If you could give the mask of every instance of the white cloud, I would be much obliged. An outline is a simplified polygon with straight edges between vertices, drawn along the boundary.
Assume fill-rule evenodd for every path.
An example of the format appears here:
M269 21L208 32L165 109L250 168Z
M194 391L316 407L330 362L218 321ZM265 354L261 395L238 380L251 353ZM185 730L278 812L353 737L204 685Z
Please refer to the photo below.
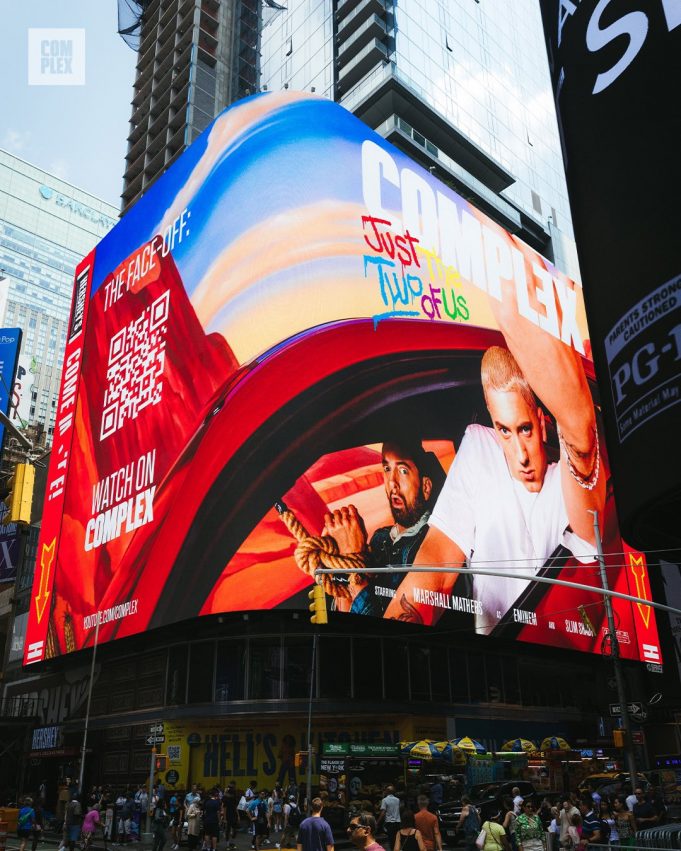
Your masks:
M0 141L0 146L12 153L19 154L26 149L31 139L31 132L26 130L19 130L11 128L6 130L4 135Z

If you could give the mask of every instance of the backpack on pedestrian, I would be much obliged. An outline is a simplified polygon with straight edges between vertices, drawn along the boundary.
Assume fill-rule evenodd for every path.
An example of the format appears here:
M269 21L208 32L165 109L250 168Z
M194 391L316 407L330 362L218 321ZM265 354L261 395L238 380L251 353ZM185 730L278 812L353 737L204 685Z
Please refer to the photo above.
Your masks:
M290 811L288 815L288 826L292 828L298 828L302 822L302 815L300 810L297 804L291 803L290 806Z

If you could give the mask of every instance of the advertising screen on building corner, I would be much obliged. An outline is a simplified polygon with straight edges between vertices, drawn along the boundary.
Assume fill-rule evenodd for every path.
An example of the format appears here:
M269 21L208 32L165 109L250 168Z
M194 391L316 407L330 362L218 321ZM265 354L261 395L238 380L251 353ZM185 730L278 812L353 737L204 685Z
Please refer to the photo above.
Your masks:
M85 647L107 641L201 615L274 608L305 609L320 548L362 557L323 582L330 609L429 625L452 623L481 633L600 653L606 627L598 594L532 582L538 574L598 586L591 510L599 511L612 588L650 600L645 559L621 542L613 506L607 453L600 430L581 289L525 244L510 235L339 106L305 94L256 95L223 113L78 267L25 649L26 664ZM653 609L619 600L615 602L622 653L626 658L661 661ZM447 565L451 572L352 573L358 565ZM509 573L505 577L456 573L463 564ZM584 604L594 631L577 612Z

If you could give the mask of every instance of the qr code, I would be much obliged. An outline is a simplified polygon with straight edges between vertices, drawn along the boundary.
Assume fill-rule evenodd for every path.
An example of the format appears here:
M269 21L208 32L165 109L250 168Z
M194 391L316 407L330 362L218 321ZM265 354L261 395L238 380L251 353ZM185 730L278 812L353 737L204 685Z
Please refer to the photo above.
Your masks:
M181 745L167 745L167 752L168 758L170 762L174 762L181 761Z
M162 379L165 362L165 351L170 292L166 291L132 321L111 338L106 378L108 383L104 396L100 438L105 439L120 429L126 421L136 419L140 412L150 405L160 403L163 385Z

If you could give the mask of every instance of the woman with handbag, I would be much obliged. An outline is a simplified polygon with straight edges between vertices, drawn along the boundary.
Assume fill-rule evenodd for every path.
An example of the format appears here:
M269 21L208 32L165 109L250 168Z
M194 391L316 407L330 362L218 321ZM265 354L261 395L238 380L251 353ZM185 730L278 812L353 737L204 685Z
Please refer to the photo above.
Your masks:
M520 851L546 851L545 842L545 833L540 817L534 813L534 805L530 800L523 803L523 810L516 820L516 838Z
M426 851L425 845L421 833L416 827L414 814L411 810L406 810L402 813L400 828L396 835L393 851Z
M483 823L481 831L476 844L482 851L510 851L510 845L507 838L505 830L501 823L502 816L502 812L500 811Z

